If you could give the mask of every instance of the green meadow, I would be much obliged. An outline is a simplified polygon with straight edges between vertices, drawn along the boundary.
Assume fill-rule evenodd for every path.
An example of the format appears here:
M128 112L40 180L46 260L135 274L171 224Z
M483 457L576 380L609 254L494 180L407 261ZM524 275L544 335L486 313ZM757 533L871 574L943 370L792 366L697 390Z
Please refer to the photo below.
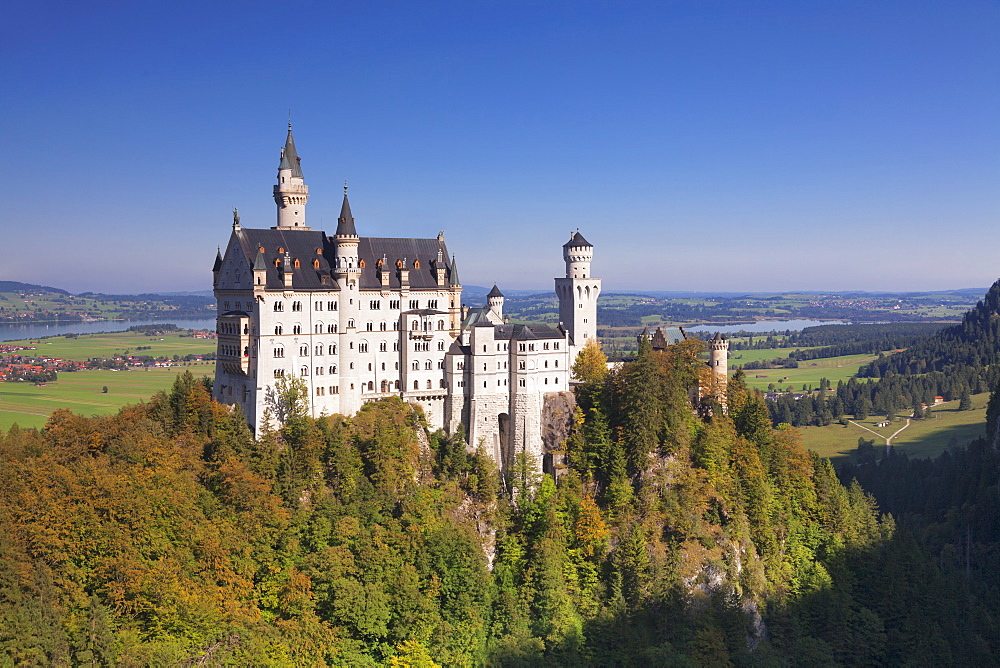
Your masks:
M818 389L820 379L827 378L834 387L839 380L845 381L855 375L860 367L874 360L878 356L861 354L801 361L798 368L786 369L762 369L745 371L745 381L748 386L763 390L768 389L769 384L774 383L779 389L787 389L791 385L796 392L802 390L804 386L809 385L814 389ZM744 357L730 358L729 365L731 375L736 367L753 359L770 359L786 355L788 351L772 350L739 351Z
M852 460L859 438L875 441L876 447L885 446L886 438L892 437L891 444L895 450L916 458L933 458L955 445L962 446L985 433L986 405L989 399L989 392L972 396L973 410L958 411L958 401L947 402L932 409L932 419L911 420L909 426L899 432L906 424L906 418L898 417L887 427L875 426L885 418L877 415L847 425L833 424L823 427L800 427L805 447L829 458L838 465Z
M114 413L123 406L145 400L157 392L169 388L178 374L188 369L198 377L214 374L214 363L202 363L183 367L163 368L135 368L123 371L97 370L58 373L58 381L38 385L14 382L0 383L0 428L6 430L15 423L24 428L42 427L51 413L58 409L64 408L85 416ZM108 386L108 393L103 392L103 386Z
M175 355L183 357L189 354L207 354L215 351L216 341L209 339L195 339L188 336L182 337L180 332L170 332L155 336L151 336L136 332L117 332L111 333L81 334L74 337L60 336L32 340L4 342L8 345L31 345L35 347L35 351L22 351L14 354L45 356L70 360L79 360L83 361L93 358L109 358L127 351L134 354L171 357ZM136 350L141 346L148 349Z

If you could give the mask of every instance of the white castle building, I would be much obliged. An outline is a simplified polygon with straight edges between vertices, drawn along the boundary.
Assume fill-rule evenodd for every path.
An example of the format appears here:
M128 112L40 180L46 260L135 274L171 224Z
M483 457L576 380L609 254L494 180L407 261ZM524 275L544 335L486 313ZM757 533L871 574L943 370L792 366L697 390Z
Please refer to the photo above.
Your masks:
M395 395L422 407L431 426L455 433L462 425L472 447L482 444L504 470L522 450L541 460L544 453L543 414L546 403L569 390L572 363L579 348L596 335L597 302L602 280L591 277L592 245L577 231L562 248L567 272L555 281L561 323L557 326L509 324L503 317L504 297L495 285L482 309L463 310L457 263L448 252L442 232L435 238L382 238L358 236L346 190L336 231L332 236L306 225L308 195L290 125L273 192L277 208L277 225L264 229L242 227L235 211L231 237L224 253L218 253L213 270L218 313L218 344L214 396L220 402L239 405L256 432L270 415L275 420L275 384L280 377L299 377L308 389L310 414L355 414L364 403Z

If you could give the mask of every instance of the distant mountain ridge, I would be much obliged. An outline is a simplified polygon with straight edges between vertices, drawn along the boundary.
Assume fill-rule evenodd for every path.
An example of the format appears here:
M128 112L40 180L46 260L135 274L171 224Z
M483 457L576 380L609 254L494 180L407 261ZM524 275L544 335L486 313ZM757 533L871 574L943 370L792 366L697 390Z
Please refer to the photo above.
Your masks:
M55 293L65 295L71 295L68 291L53 287L19 282L15 281L0 281L0 293L9 292L23 292L42 291Z

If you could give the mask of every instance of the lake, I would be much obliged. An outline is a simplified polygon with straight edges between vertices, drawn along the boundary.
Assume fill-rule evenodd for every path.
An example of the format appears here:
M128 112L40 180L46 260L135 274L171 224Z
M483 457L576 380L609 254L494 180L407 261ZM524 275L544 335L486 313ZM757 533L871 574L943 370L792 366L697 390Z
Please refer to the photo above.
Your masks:
M117 332L124 331L133 326L140 325L172 323L183 329L205 329L214 331L216 327L216 318L196 318L117 320L69 323L48 323L0 325L0 341L25 340L72 333L81 334L104 332Z

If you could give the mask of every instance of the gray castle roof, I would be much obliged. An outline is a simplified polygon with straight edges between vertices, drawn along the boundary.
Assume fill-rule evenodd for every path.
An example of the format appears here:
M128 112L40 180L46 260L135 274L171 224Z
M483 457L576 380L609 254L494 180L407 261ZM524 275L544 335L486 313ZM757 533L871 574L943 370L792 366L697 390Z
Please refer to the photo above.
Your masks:
M491 291L487 294L487 298L494 298L498 297L502 298L504 296L495 283Z
M581 247L592 247L591 243L587 241L578 230L567 243L563 246L564 248Z
M301 170L300 159L297 154L292 133L291 123L289 123L285 146L282 152L279 169L291 169L293 177L303 178L303 174Z
M560 327L556 327L540 324L520 324L504 323L506 324L496 326L495 334L495 338L499 340L524 340L547 339L564 339L565 333Z
M338 290L336 280L332 277L335 255L335 241L319 230L242 228L234 231L248 266L258 267L258 254L263 256L266 289L283 290L284 257L287 253L290 261L293 288L297 290ZM407 268L410 288L415 290L428 289L439 290L436 273L438 253L445 258L449 257L444 239L381 238L362 237L358 241L358 258L365 263L361 271L361 290L377 290L382 286L378 261L384 258L389 277L389 289L400 289L400 275L396 265L397 261L404 261ZM446 286L457 285L457 272L445 261ZM295 259L299 261L299 267L294 266Z

